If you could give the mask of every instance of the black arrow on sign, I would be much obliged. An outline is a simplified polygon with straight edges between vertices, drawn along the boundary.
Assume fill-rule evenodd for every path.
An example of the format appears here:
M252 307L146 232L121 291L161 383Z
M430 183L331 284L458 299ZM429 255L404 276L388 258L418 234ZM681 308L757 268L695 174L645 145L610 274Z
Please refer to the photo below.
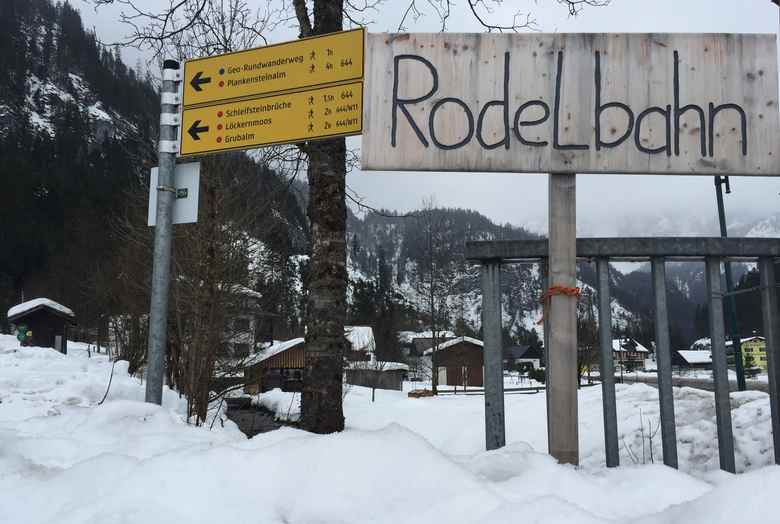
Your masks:
M211 77L202 77L203 73L202 71L198 71L192 79L190 83L195 91L202 91L201 84L207 84L211 82Z
M194 140L200 140L199 133L203 133L208 132L209 126L198 127L202 120L196 120L188 130L188 132L193 139Z

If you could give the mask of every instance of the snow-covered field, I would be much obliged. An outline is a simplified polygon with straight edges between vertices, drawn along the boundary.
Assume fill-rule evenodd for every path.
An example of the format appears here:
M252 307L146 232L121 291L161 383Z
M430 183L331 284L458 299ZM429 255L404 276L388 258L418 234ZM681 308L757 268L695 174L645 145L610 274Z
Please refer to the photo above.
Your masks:
M622 448L623 468L604 469L599 387L583 388L580 397L582 468L558 465L545 453L544 393L506 395L508 447L484 453L483 397L451 394L437 398L409 399L401 392L378 391L376 402L371 402L370 390L352 386L345 397L346 432L321 437L285 427L247 440L232 423L216 424L211 431L185 424L185 402L166 390L163 407L144 404L142 381L127 375L125 365L117 364L107 402L99 406L112 366L103 355L91 358L78 346L67 357L43 348L18 348L13 338L0 335L0 522L17 524L54 523L126 524L221 523L511 523L771 523L779 511L780 468L772 466L767 395L751 392L732 395L738 467L751 471L735 476L717 472L712 395L684 388L676 391L680 460L685 474L657 464L636 464ZM619 425L625 448L641 463L640 409L646 427L657 419L657 397L654 388L639 384L618 387ZM278 411L298 409L295 397L275 391Z
M672 373L673 377L678 377L688 379L694 379L713 380L713 371L705 369L681 369L683 370L674 369ZM630 378L634 376L654 378L658 375L655 371L633 371L629 372L625 372L625 376ZM753 376L747 376L746 380L751 381L768 383L768 374L762 371ZM737 375L735 370L728 369L728 376L730 381L737 381ZM617 377L621 376L619 371L614 374Z

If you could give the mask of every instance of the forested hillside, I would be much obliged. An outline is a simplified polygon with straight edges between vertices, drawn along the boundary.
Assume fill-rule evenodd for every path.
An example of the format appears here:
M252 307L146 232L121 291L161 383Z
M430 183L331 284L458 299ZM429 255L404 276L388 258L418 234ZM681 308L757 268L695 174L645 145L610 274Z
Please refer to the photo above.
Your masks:
M149 168L157 163L155 141L160 102L153 79L124 65L118 50L101 46L93 32L85 30L75 5L45 0L4 0L0 5L0 109L0 169L4 189L0 193L0 311L25 297L46 296L70 305L77 313L80 328L106 327L107 318L129 313L136 319L148 309L151 229L146 226ZM287 270L289 256L306 253L308 238L306 219L297 194L302 188L244 155L223 155L204 163L201 197L202 218L199 225L176 227L183 248L194 245L187 238L204 238L204 229L232 223L254 243L253 267L279 262L267 277L275 282L266 298L276 306L283 289L290 289L289 282L278 275ZM262 285L257 279L250 279L244 266L244 285ZM291 321L296 325L301 315L297 305Z
M54 5L47 0L4 0L0 6L0 98L0 165L4 189L0 194L0 307L26 296L51 293L68 304L89 303L83 299L89 277L116 247L106 225L127 207L126 191L140 183L143 162L153 158L152 135L158 101L150 80L138 78L132 69L126 67L117 53L99 46L93 33L84 31L78 12L68 3Z

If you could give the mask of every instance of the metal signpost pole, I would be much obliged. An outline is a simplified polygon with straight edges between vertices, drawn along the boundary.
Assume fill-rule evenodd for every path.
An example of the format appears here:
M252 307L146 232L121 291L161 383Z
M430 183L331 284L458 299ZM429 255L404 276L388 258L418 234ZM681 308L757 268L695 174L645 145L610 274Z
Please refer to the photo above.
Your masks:
M505 446L505 419L503 377L503 362L501 318L500 264L496 261L483 264L481 274L483 297L484 371L485 409L486 449L491 450Z
M780 378L780 315L778 309L778 302L775 272L775 262L774 257L763 257L759 259L760 287L763 332L765 337L768 375L768 379L773 446L775 464L780 464L780 386L777 382Z
M605 432L605 443L606 463L608 467L615 467L619 465L619 449L616 410L613 346L612 345L612 332L609 260L605 257L601 257L596 260L597 268L598 296L599 302L599 333L600 355L600 378L602 385L603 416Z
M737 377L738 390L742 391L746 390L745 376L744 372L741 348L741 343L737 328L736 303L735 296L731 294L734 288L730 261L724 261L725 273L726 289L728 297L725 304L729 321L729 334L732 341L732 345L734 349L735 369ZM715 176L715 181L716 193L721 237L727 238L727 228L726 224L722 185L726 184L726 192L730 194L730 186L728 177Z
M176 197L175 181L176 153L178 149L179 104L180 102L178 93L181 76L179 62L172 60L165 60L163 67L163 79L161 93L160 137L158 151L159 178L156 190L158 191L154 245L146 380L145 402L162 404L162 396L167 333L167 320L171 257L173 204Z
M667 301L665 262L664 257L654 256L651 260L651 274L655 307L655 328L658 390L660 410L663 457L665 465L676 468L678 467L678 459L673 394L671 353Z
M721 259L717 257L707 257L705 262L707 291L709 296L709 318L711 346L711 354L714 383L714 392L720 468L731 473L735 473L734 441L733 437L729 391L728 369L726 360L723 306L720 276L720 267Z

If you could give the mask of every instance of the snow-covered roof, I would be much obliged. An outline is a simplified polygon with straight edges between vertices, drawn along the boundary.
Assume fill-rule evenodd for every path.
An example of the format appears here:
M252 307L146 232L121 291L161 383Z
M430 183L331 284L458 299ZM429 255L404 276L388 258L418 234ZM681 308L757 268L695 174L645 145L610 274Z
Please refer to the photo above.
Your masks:
M442 343L437 346L437 351L445 350L458 344L464 342L470 343L477 346L482 347L484 346L483 341L470 337L466 336L462 336L447 341ZM433 349L425 350L425 354L428 355L432 353Z
M373 355L375 346L373 331L370 326L345 326L345 336L349 341L354 351L366 351ZM285 341L276 341L265 349L259 351L250 357L245 362L245 366L251 366L263 361L275 355L305 342L305 337L300 337Z
M28 313L41 308L48 308L68 317L75 320L75 315L73 311L67 307L52 300L47 298L36 298L11 307L8 311L7 314L8 319L11 320L15 317Z
M407 344L418 338L427 339L433 338L433 332L432 330L418 332L414 331L399 331L398 334L399 342L403 344ZM437 338L442 339L455 337L455 333L448 330L437 331Z
M353 351L366 351L370 353L373 353L375 349L375 342L373 330L370 326L345 326L345 336L351 344Z
M695 340L690 347L690 350L709 350L711 347L711 341L710 337L705 337ZM740 345L750 341L757 340L766 340L761 336L752 336L748 337L744 337L740 339ZM725 343L726 347L730 347L734 344L728 337Z
M678 352L685 361L690 364L707 364L712 362L711 356L711 352L707 351L695 350L679 350Z
M281 342L276 342L267 348L256 353L246 360L245 366L251 366L268 359L275 355L305 342L304 337L301 337Z
M625 351L649 353L649 350L644 346L635 340L628 338L620 338L612 340L612 346L614 352L621 352Z

